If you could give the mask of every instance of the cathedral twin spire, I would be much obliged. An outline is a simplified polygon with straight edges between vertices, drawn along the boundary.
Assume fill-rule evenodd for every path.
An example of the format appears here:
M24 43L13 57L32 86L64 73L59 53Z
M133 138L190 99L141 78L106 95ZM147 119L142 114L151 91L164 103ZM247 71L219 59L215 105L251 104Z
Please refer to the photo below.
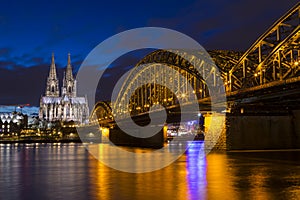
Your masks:
M76 81L74 80L71 63L70 52L68 55L68 60L66 70L64 74L62 92L62 96L68 95L66 96L70 97L75 97L76 95ZM46 96L55 97L59 97L59 82L57 76L55 62L54 53L52 53L52 57L51 62L49 74L47 81Z
M41 97L40 101L39 118L48 121L50 121L73 122L80 124L88 122L89 111L87 97L77 97L76 92L76 81L73 76L71 62L70 54L68 54L68 59L62 83L61 94L59 88L59 82L56 69L55 63L54 54L52 54L51 64L47 81L46 95Z

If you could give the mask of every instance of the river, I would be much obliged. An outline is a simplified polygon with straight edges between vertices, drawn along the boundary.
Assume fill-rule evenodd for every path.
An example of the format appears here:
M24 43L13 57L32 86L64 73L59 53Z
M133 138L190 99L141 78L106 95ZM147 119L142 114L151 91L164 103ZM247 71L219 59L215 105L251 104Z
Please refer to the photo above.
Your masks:
M132 173L122 172L108 167L97 160L79 143L26 144L0 144L0 199L80 199L131 200L140 199L144 200L177 199L265 199L300 199L300 151L296 150L290 151L244 151L213 153L202 155L201 146L201 142L196 142L180 158L170 165L162 169L146 173Z

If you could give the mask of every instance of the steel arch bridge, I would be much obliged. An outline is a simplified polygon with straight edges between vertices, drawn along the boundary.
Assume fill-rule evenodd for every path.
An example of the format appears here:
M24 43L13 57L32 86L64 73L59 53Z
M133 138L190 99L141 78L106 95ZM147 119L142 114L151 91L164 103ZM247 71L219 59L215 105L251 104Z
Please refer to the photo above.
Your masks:
M210 97L209 90L206 83L211 82L214 88L219 88L223 83L218 74L217 67L212 62L208 64L196 58L195 54L201 54L202 57L204 52L196 52L193 54L185 51L163 50L157 50L143 58L135 67L128 76L123 85L114 104L113 103L115 114L119 116L126 112L125 108L128 109L131 115L138 115L142 113L148 112L150 107L154 105L159 104L166 108L170 108L178 106L179 102L187 104L191 101L193 97L197 96L197 99L207 99ZM172 71L166 71L165 66L171 67ZM200 67L202 74L194 67L196 66ZM171 87L166 87L168 81L172 83ZM154 84L158 79L163 84ZM192 63L189 62L185 59L189 59Z
M201 65L201 63L194 61L190 62L185 59L188 52L183 52L179 53L166 50L157 50L144 57L134 68L124 83L116 100L112 105L115 111L114 115L122 115L128 109L133 117L149 111L150 106L160 104L167 108L171 108L178 105L178 98L188 104L191 95L196 95L200 102L209 102L210 93L206 84L208 80L213 81L215 88L224 83L227 96L245 91L251 91L289 83L300 82L300 2L273 24L265 33L260 36L244 54L238 53L215 51L209 52L219 69L212 68L209 69L202 66L203 71L200 75L195 68L196 65ZM162 70L158 64L162 64L167 65L182 75L184 79L177 78L173 76L163 78L162 82L170 81L177 86L177 90L172 90L175 88L167 88L162 85L152 84L146 84L139 87L141 79L146 79L150 83L160 75ZM97 112L98 119L104 120L105 116L113 120L111 108L104 104L98 103L95 108L93 113ZM216 82L218 74L216 70L219 70L222 82ZM193 90L188 90L187 85L192 85ZM140 69L140 66L150 64L146 67ZM190 53L191 58L194 53ZM135 88L133 92L131 88Z

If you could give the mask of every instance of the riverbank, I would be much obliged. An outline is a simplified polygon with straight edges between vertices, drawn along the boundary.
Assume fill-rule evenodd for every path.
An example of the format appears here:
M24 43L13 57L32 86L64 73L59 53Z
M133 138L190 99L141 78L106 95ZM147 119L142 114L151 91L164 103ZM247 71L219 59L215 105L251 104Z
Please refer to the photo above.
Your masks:
M28 139L12 140L0 140L0 144L5 144L22 143L82 143L82 142L79 138L77 139L36 139L32 140Z

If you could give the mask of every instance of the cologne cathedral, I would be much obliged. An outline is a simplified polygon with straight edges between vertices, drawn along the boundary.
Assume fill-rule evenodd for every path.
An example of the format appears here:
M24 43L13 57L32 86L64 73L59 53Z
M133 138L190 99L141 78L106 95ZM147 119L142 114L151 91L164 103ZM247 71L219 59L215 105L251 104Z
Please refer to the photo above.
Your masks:
M49 75L47 79L47 83L45 95L41 97L40 101L39 118L52 122L53 121L69 122L72 121L78 124L82 124L87 123L88 118L89 114L88 102L86 97L77 97L76 90L76 81L73 76L72 68L71 63L70 54L68 54L68 60L66 70L64 74L63 80L63 84L60 94L59 87L59 81L57 77L54 55L52 53L52 59L50 67Z

